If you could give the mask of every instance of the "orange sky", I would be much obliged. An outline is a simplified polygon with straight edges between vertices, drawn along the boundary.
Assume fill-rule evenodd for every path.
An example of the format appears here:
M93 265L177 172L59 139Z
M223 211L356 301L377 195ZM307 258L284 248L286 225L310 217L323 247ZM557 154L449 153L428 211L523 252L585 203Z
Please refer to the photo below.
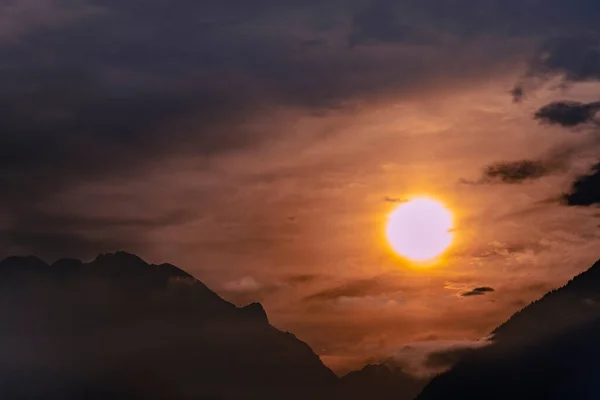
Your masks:
M582 157L579 164L554 177L514 186L460 184L460 178L476 179L485 165L498 160L512 160L542 153L556 144L593 140L593 132L572 133L539 125L531 119L532 111L552 98L553 92L543 92L527 104L515 105L507 93L516 79L513 73L483 82L415 96L392 96L384 102L366 103L351 111L341 110L313 117L288 109L253 121L254 128L285 132L260 147L208 159L177 158L135 176L107 186L92 184L78 188L78 198L89 196L89 213L103 213L97 203L100 192L113 203L109 212L166 214L176 206L196 209L196 216L176 224L145 230L143 254L153 262L170 261L190 271L229 300L242 304L257 300L263 302L273 325L293 332L313 346L327 364L340 372L366 361L391 354L414 342L477 340L525 304L589 267L596 259L599 239L594 209L567 209L551 201L593 160ZM402 198L415 193L424 193L445 203L456 215L456 241L439 265L424 269L412 268L391 254L383 238L384 219L397 204L384 201L385 196ZM479 286L492 286L496 291L479 297L463 297L459 294ZM152 193L134 205L127 200L120 209L119 197ZM585 96L590 87L572 88L572 95Z

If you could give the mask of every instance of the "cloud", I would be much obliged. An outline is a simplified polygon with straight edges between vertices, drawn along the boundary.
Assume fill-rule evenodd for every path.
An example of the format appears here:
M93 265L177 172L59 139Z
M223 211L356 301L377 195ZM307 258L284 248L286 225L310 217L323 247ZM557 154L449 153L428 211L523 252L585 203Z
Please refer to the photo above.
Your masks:
M314 274L296 274L288 277L287 280L288 283L293 285L304 284L308 284L318 280L322 278L322 276Z
M567 165L558 164L554 161L538 159L539 160L525 160L497 162L485 167L481 177L475 181L462 178L458 183L469 185L481 185L498 183L505 184L520 184L526 181L539 179L561 171Z
M486 167L483 174L485 179L489 180L491 182L497 181L497 182L513 184L529 180L539 179L552 173L552 169L542 160L519 160L521 161L505 162L499 162Z
M600 37L596 34L588 34L590 35L571 36L561 37L549 40L541 47L535 56L530 67L529 74L540 76L560 75L567 82L580 82L600 79Z
M508 242L492 241L473 253L472 256L474 259L490 261L495 258L505 259L511 257L517 257L531 253L538 253L546 251L548 248L538 241ZM512 218L523 216L524 215L521 211L520 213L512 213L502 216L501 219ZM525 214L531 211L527 210ZM459 289L467 289L462 287ZM554 199L553 202L557 202Z
M511 161L504 161L493 163L485 167L480 178L474 181L463 178L458 183L470 185L503 184L520 184L527 181L532 181L564 172L569 168L572 161L582 150L589 147L588 143L575 144L566 144L555 147L537 159L530 159Z
M41 256L51 258L68 256L73 257L81 257L97 251L104 252L109 252L124 248L136 250L141 249L141 244L143 233L162 228L194 219L193 214L181 210L151 215L132 213L121 215L115 210L103 210L99 206L94 215L76 209L55 211L51 208L44 208L29 206L22 212L16 212L0 228L0 243L10 243L3 249L5 256L14 253L27 253L34 252Z
M549 40L542 45L531 62L528 71L513 90L514 101L520 101L527 90L534 90L549 80L558 76L564 85L580 82L593 81L600 81L600 34L588 34L562 37ZM597 115L600 110L600 102L558 101L543 106L534 114L534 118L543 123L558 125L565 127L575 127L589 123L600 126ZM515 183L530 179L536 179L556 172L565 167L572 157L582 149L573 148L560 159L558 163L554 162L548 167L547 161L556 161L549 158L536 161L526 161L509 165L514 168L499 169L500 175L507 178L507 183ZM600 182L599 163L587 175L581 176L573 183L570 191L562 196L563 203L569 206L588 206L600 203L600 193L598 189Z
M355 23L372 26L377 20L358 17L372 2L360 1L355 6L340 8L331 3L292 0L278 5L269 1L253 3L231 0L216 5L206 1L188 2L165 12L164 1L126 2L121 1L17 0L2 6L11 19L0 28L0 56L3 61L0 82L0 187L0 214L14 216L14 226L5 227L22 233L19 245L35 249L38 243L22 243L37 232L17 224L35 213L41 199L94 182L154 172L158 165L176 159L210 160L242 150L254 149L272 138L281 139L283 130L270 118L283 110L296 115L322 115L332 111L352 110L355 105L401 93L421 93L425 88L440 89L431 78L464 79L464 72L497 68L490 58L473 63L456 56L457 51L474 60L479 58L478 50L466 47L432 53L430 49L398 43L397 50L381 51L362 45L349 50L346 35L348 18L357 14ZM387 30L379 37L396 33ZM51 215L64 208L46 211Z
M447 82L471 80L498 68L498 61L512 61L523 48L500 45L507 35L538 35L545 32L558 7L535 5L509 5L461 0L455 7L432 0L422 2L358 1L342 8L335 2L289 0L283 3L227 0L217 5L206 1L189 2L166 11L163 0L138 2L82 0L18 0L3 3L0 24L0 56L3 60L0 81L0 184L4 189L0 195L0 218L9 214L11 221L3 227L3 248L16 247L35 252L40 240L79 235L93 249L105 240L88 234L98 229L97 221L83 220L80 226L31 224L33 215L41 220L63 212L61 204L40 212L38 203L52 196L90 183L154 173L164 162L186 158L210 160L235 151L253 149L273 138L279 140L286 131L273 123L260 124L282 110L299 114L321 115L378 99L437 90ZM578 0L552 29L567 30L575 26L594 26L581 19L594 14L597 7ZM115 233L98 251L107 251L113 242L142 241L141 235ZM489 43L492 49L481 56L482 42ZM58 250L48 253L60 254L66 246L61 239Z
M418 2L383 0L372 0L367 2L358 2L359 6L352 16L352 28L349 37L350 43L449 43L468 40L485 35L506 38L546 38L552 35L582 35L587 32L597 32L597 18L600 13L600 5L586 0L574 0L567 8L561 0L549 0L542 2L511 2L460 0L451 3L445 3L439 0L423 0Z
M596 34L587 34L557 38L547 41L538 51L530 65L529 70L522 81L518 83L513 92L515 100L519 100L524 96L525 88L528 84L530 89L535 89L553 77L559 76L565 86L571 83L590 81L600 81L600 36ZM545 105L534 114L534 118L543 123L559 125L565 127L574 127L589 123L600 126L597 115L600 110L600 102L557 101ZM600 164L596 164L588 175L580 176L572 185L570 191L562 196L563 203L569 206L588 206L600 203L600 192L598 188L600 183ZM530 164L524 176L529 175L526 179L535 179L553 172L545 163ZM568 153L561 164L565 164L572 155ZM560 167L560 163L554 165Z
M428 42L435 38L430 35L426 35L421 28L411 25L402 22L398 11L397 2L386 0L374 1L354 15L352 23L352 31L348 39L350 46L373 43L421 43Z
M470 291L461 294L462 297L480 296L495 291L493 288L489 287L477 287Z
M513 99L518 102L529 92L538 88L553 78L559 77L564 85L580 82L600 80L600 36L596 33L586 33L586 34L555 37L544 42L538 49L529 64L528 70L513 90Z
M223 289L230 292L243 293L252 292L257 291L264 286L258 282L252 277L244 277L238 280L227 282L223 285Z
M525 95L525 90L522 85L523 84L517 84L510 92L512 96L515 103L519 103L524 99Z
M580 177L573 183L570 191L562 197L566 205L571 206L592 206L590 205L600 204L600 163L597 163L592 169L589 174Z
M263 301L271 296L279 293L288 294L292 290L305 286L310 287L314 282L327 279L323 275L311 274L291 274L293 275L272 279L258 279L252 276L244 276L240 278L224 282L219 286L219 291L222 295L236 304L245 305L252 302Z
M590 33L583 35L574 35L556 38L547 41L540 47L531 62L528 71L523 78L515 87L512 92L515 102L522 100L526 92L537 89L552 78L559 77L563 86L573 83L591 81L600 81L600 35L596 33ZM600 126L597 115L600 110L600 102L558 101L543 106L534 114L534 118L543 123L558 125L565 127L575 127L589 123ZM588 206L600 203L600 193L597 188L600 183L599 163L587 175L581 176L573 183L570 191L562 196L563 203L569 206ZM543 160L521 162L522 169L515 168L506 175L510 184L529 179L537 179L565 168L572 157L582 149L571 149L558 163L554 162L549 169L546 161L553 161L547 158Z
M237 304L242 306L259 301L263 301L267 296L271 295L282 288L283 286L277 283L263 282L258 280L251 276L246 276L238 279L225 282L222 284L219 290L223 297Z
M444 350L433 352L428 355L425 362L425 365L433 369L442 369L447 370L481 347L477 346L469 347L465 347L457 346Z
M596 124L600 124L595 118L596 114L600 111L600 102L584 103L572 101L560 101L551 103L541 108L535 113L534 118L544 123L560 125L566 127L572 127L591 122Z
M102 9L91 4L69 2L64 0L16 0L0 4L0 45L13 44L17 42L23 37L37 31L46 31L72 23L102 13Z
M401 292L401 288L391 284L383 277L376 277L374 278L354 280L343 284L325 289L306 297L306 300L312 301L316 300L321 301L329 301L342 299L352 299L379 296L383 294L389 294Z
M475 341L463 340L437 340L417 342L408 344L393 354L388 362L392 364L397 365L416 376L425 377L430 377L446 371L462 359L478 349L488 346L492 343L489 337Z
M403 203L408 202L408 199L403 198L399 198L387 196L383 198L384 203L385 202L394 203Z

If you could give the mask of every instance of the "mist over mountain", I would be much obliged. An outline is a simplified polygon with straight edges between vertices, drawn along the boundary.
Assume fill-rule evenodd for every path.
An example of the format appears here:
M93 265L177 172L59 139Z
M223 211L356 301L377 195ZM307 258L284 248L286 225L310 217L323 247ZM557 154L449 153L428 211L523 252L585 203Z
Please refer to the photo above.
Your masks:
M283 332L270 325L263 307L257 303L240 308L224 300L192 276L170 264L150 265L135 255L120 252L100 256L90 263L67 259L49 265L34 257L12 257L0 262L0 372L0 398L123 399L298 399L365 398L382 391L388 395L377 398L411 398L416 394L414 384L408 377L382 366L370 367L341 379L325 366L309 346L290 333Z
M564 286L547 294L515 314L494 331L493 345L472 352L461 360L453 369L435 378L417 398L421 400L457 398L466 399L593 399L600 397L600 386L597 381L600 371L600 347L597 342L600 335L600 260L587 271L575 277Z

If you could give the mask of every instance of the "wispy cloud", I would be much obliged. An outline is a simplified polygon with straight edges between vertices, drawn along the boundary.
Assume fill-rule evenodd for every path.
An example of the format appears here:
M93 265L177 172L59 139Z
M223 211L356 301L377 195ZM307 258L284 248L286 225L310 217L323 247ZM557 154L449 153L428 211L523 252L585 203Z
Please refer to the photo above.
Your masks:
M356 299L380 296L384 294L396 294L403 291L403 287L394 282L394 280L388 279L384 276L379 277L351 280L341 284L313 293L305 298L309 301L328 301L353 298Z
M436 340L410 343L394 353L389 362L394 363L399 365L416 376L425 377L430 377L446 371L458 362L464 357L476 350L487 346L492 343L490 338L485 338L476 341L460 340Z
M467 292L461 293L461 296L464 297L479 296L496 291L493 288L489 287L477 287Z

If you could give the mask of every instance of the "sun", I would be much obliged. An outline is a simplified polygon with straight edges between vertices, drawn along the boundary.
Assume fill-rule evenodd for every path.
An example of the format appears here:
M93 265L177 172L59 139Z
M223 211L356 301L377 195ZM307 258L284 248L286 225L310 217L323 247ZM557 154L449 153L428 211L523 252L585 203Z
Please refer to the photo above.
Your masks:
M393 250L400 255L412 261L419 262L427 262L438 257L451 245L453 238L453 217L450 211L440 202L427 198L419 197L402 204L393 211L389 216L386 229L386 236Z

